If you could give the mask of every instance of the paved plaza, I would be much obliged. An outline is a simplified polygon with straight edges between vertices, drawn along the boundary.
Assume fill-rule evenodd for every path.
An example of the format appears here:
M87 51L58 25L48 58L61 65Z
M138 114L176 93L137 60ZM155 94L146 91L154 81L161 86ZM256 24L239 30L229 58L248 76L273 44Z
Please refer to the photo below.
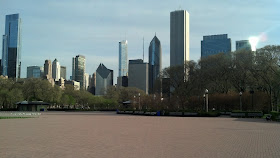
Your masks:
M280 123L272 122L267 122L262 119L228 118L224 117L213 118L185 117L168 117L146 116L120 115L110 112L44 112L37 118L15 119L0 119L0 157L3 158L72 158L163 158L190 158L194 157L211 158L238 158L251 157L256 158L271 157L280 158Z

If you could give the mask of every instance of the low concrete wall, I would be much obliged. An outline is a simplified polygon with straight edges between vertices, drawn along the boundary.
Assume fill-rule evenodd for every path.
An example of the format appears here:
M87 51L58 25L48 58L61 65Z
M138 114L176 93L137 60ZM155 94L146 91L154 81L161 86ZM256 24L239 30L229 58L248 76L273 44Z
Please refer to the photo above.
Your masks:
M23 111L16 112L12 111L14 112L8 111L1 111L0 114L1 117L38 117L42 114L41 113L35 112L31 112L25 111L27 112Z

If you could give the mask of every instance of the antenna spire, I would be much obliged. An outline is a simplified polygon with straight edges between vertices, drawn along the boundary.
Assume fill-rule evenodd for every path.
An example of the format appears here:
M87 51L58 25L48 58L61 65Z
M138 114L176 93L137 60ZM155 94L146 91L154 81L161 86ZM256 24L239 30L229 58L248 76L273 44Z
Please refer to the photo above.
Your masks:
M144 61L144 36L143 38L143 63Z

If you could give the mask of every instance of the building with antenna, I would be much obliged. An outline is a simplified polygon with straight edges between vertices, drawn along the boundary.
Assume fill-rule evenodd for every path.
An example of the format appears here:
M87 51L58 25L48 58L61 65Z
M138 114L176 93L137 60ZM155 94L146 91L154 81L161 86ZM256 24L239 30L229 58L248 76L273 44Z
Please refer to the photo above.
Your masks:
M189 13L185 10L177 10L170 13L170 66L183 65L185 62L190 60L189 55Z

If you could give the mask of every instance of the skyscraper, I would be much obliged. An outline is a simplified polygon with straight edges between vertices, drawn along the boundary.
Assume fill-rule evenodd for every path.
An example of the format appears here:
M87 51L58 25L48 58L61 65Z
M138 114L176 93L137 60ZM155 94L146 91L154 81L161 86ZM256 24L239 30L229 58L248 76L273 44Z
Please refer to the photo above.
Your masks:
M56 81L58 81L60 78L60 65L57 59L55 59L52 64L52 78Z
M90 78L89 81L89 87L88 91L93 94L95 95L96 80L96 73L93 73L92 76L88 77Z
M10 78L20 78L21 72L21 19L18 14L12 14L10 15L6 15L5 29L5 33L3 36L2 60L2 64L3 72L2 72L4 76L8 76Z
M241 50L246 50L251 51L251 45L249 41L250 40L239 40L241 41L236 41L236 51Z
M0 59L0 77L2 74L3 69L2 66L2 59Z
M87 90L89 86L89 74L87 73L85 73L84 80L84 84L85 90Z
M223 34L219 35L215 35L203 36L203 41L201 41L201 56L202 58L205 57L212 55L214 55L220 53L227 53L231 52L231 41L230 37L229 39L227 34Z
M185 62L190 60L189 55L189 13L185 10L178 10L170 13L170 66L183 65Z
M86 68L85 65L85 56L81 55L77 55L77 56L73 58L72 63L72 80L74 80L80 82L80 88L83 89L84 89L84 84L85 68Z
M51 60L45 60L44 67L44 77L48 78L46 79L51 79L52 77L52 67Z
M60 77L63 77L61 78L66 79L66 66L60 66Z
M27 78L41 78L42 76L41 77L42 73L42 69L43 71L42 67L36 66L30 66L28 67L27 68Z
M119 42L119 77L123 76L127 76L128 70L128 59L127 55L128 57L127 46L127 40L122 40L124 41Z
M155 35L154 37L150 43L149 50L149 92L150 94L153 93L157 92L160 93L160 87L156 87L156 83L157 79L160 83L160 74L162 67L162 53L161 44L159 40Z
M102 95L106 94L106 90L108 87L113 85L113 70L107 69L101 62L100 64L96 71L96 84L95 95Z
M135 87L142 90L147 94L148 94L149 82L148 63L144 63L142 59L139 59L135 60L129 60L129 71L128 87Z

